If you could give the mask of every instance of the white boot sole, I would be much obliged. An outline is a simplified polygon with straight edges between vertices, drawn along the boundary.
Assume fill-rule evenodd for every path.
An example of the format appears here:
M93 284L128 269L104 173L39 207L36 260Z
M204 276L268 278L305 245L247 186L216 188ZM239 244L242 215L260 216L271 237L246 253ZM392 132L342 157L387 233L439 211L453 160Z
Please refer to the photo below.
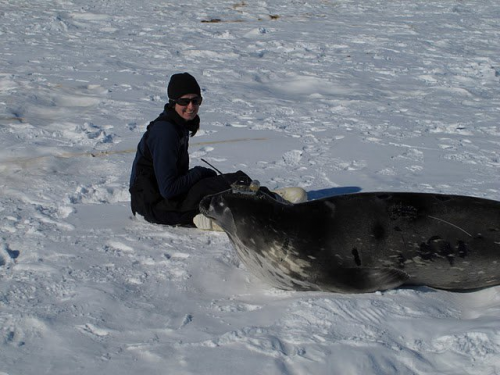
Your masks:
M193 222L196 227L201 230L212 231L218 231L222 233L223 229L211 219L202 214L198 214L193 218Z

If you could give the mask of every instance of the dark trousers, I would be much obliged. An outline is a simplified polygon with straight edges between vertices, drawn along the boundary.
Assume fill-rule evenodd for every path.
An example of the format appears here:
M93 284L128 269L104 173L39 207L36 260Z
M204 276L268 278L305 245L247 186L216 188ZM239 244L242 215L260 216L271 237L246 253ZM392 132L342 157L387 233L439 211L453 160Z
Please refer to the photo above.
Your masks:
M163 199L148 206L144 213L140 210L136 210L139 214L143 215L146 220L153 223L169 225L193 226L193 217L199 213L199 202L206 196L219 193L226 190L230 189L232 184L239 181L244 181L249 183L251 179L242 170L234 173L220 175L203 179L194 184L186 194L173 200L169 200ZM132 205L134 211L134 206L143 206L145 202L137 202L137 197L132 196Z

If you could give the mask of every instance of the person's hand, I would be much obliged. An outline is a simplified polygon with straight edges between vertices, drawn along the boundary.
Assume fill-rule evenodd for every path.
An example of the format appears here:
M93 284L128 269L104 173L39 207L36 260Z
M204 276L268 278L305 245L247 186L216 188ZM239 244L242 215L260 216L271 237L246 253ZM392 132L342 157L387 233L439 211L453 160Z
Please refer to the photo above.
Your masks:
M197 166L193 168L196 172L200 174L201 178L215 177L218 174L213 170L205 167Z

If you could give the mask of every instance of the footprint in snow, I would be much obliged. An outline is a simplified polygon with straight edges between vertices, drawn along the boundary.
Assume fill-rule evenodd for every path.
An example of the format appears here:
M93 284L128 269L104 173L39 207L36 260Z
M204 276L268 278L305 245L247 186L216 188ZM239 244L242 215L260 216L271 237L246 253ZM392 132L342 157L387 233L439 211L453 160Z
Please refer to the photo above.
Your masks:
M104 329L97 327L92 324L88 323L88 324L76 326L76 330L77 329L83 334L87 336L96 341L101 341L105 338L110 334L110 332Z
M11 250L8 248L6 248L6 250L10 258L14 260L18 258L20 254L20 251L16 250Z
M186 314L188 315L185 315L179 327L179 329L183 328L184 327L193 321L193 316L190 314Z
M16 261L20 254L20 251L18 250L14 250L10 249L8 245L4 245L4 249L8 256L11 260ZM8 260L4 256L0 255L0 267L6 265Z

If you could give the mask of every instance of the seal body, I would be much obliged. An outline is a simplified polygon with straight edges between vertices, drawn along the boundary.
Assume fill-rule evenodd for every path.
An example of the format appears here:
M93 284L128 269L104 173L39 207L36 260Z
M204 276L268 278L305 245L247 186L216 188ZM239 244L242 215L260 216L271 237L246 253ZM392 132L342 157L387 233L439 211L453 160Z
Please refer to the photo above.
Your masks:
M203 199L200 205L201 212L214 220L225 230L236 249L241 260L251 272L276 287L289 290L318 290L345 293L358 293L389 289L403 285L425 285L436 288L454 290L471 290L500 284L500 202L472 197L418 193L361 193L330 197L293 205L277 201L262 191L251 194L234 191L229 191Z

